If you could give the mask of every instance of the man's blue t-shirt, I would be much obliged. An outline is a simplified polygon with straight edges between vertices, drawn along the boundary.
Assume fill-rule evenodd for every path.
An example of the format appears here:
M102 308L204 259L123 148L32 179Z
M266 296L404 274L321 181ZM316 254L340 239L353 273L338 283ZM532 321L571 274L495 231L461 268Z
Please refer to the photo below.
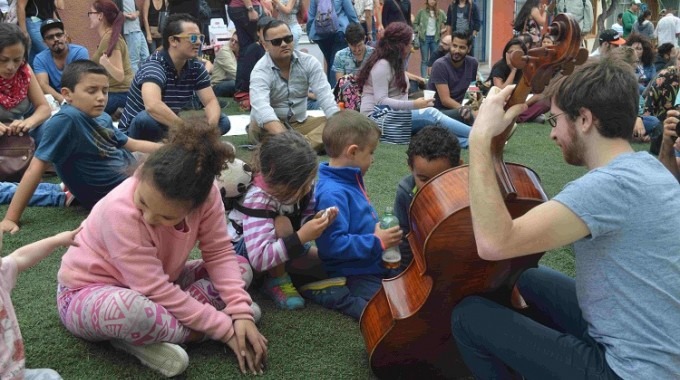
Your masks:
M50 86L57 91L60 91L61 87L62 70L58 69L52 57L50 49L46 49L35 56L32 67L35 73L35 74L44 73L48 74ZM77 60L85 60L89 59L89 52L85 47L74 44L69 44L69 51L66 58L66 65Z
M554 199L567 207L587 225L590 235L574 243L576 270L576 293L583 317L588 324L588 334L604 347L607 364L622 378L655 379L677 379L680 366L680 187L671 173L655 158L645 152L621 154L607 165L593 170L567 185Z
M190 101L195 91L210 87L210 77L203 63L196 59L189 59L185 64L180 73L178 73L171 58L165 49L154 53L144 62L135 76L129 89L126 105L119 124L120 130L126 133L135 116L145 108L141 93L141 89L144 83L149 82L157 84L162 89L162 100L173 112L178 113L185 104Z
M41 160L53 163L60 178L80 203L88 209L128 177L127 170L135 161L131 153L122 147L128 142L128 137L114 127L110 116L105 113L95 118L90 117L78 109L70 105L63 105L60 111L41 126L43 135L34 156Z

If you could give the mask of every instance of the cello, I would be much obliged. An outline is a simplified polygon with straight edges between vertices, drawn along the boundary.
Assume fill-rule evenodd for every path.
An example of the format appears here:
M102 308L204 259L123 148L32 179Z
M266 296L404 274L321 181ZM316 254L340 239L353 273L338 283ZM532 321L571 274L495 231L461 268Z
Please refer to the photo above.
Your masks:
M360 326L373 372L378 378L456 378L470 375L457 350L451 331L451 313L456 304L468 295L481 294L509 306L514 284L524 270L537 265L542 253L500 261L485 261L478 256L472 225L468 192L468 166L460 166L444 172L433 178L416 193L409 210L409 220L411 231L407 237L414 257L408 268L397 277L383 280L382 287L368 303L360 319ZM516 104L524 103L529 92L541 93L556 73L569 74L576 65L585 62L589 53L580 47L580 30L576 21L569 15L559 14L545 31L557 42L555 46L533 49L524 57L521 51L514 52L511 58L513 65L523 70L523 76L506 105L506 109ZM507 208L512 217L516 218L548 199L540 184L537 174L527 167L503 162L502 153L506 142L512 132L514 122L492 141L492 147L496 176Z

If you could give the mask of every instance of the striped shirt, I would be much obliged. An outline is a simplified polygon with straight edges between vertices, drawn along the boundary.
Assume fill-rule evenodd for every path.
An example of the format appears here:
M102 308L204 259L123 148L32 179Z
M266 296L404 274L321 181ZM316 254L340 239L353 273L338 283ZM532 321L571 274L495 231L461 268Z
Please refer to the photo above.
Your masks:
M135 76L129 89L126 105L119 124L120 130L126 133L135 116L145 108L141 92L142 84L149 82L157 84L162 89L162 100L176 115L191 98L194 92L210 86L210 77L203 63L195 59L188 60L180 73L176 71L173 61L165 50L154 52L143 64Z
M233 208L228 215L228 231L234 243L244 238L249 261L255 271L262 272L286 262L291 258L285 244L285 238L277 238L273 219L248 216ZM291 212L296 208L294 204L288 205L282 204L274 197L256 184L252 184L249 188L243 201L243 206L253 209L271 210L283 215ZM314 215L315 203L313 193L308 204L302 212L302 225ZM234 223L242 227L243 236L234 227Z

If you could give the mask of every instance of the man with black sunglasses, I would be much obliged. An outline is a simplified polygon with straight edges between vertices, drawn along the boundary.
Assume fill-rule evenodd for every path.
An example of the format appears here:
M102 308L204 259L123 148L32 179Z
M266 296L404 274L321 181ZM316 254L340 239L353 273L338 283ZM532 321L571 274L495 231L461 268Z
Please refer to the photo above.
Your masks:
M68 37L65 32L63 22L58 19L48 19L41 24L40 32L44 42L49 48L37 54L33 62L33 68L38 82L43 92L46 94L52 95L55 100L62 104L64 99L60 92L61 88L61 79L64 68L67 64L77 60L89 59L89 52L85 47L75 44L68 43Z
M163 49L154 53L142 65L133 80L129 90L126 104L118 127L131 138L152 141L160 141L167 135L168 129L183 122L177 113L192 99L194 91L203 105L208 124L219 129L221 134L227 133L231 127L228 117L221 112L218 100L210 84L210 76L203 63L197 57L205 38L200 32L198 21L190 14L180 13L171 15L163 32Z
M250 86L251 122L248 128L248 133L252 142L257 142L265 135L279 133L291 129L300 132L317 152L323 151L322 135L326 119L339 111L325 73L319 61L313 56L294 50L292 34L287 24L279 20L273 20L263 28L264 46L267 52L256 64L251 76ZM319 107L324 111L325 117L307 117L308 92L311 90L316 95Z

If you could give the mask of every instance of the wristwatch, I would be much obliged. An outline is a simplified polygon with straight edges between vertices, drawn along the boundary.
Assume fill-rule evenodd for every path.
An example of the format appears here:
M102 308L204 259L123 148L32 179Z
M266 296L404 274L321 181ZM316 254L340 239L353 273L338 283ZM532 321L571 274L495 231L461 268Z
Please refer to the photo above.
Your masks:
M253 11L254 11L254 7L252 6L248 7L246 7L246 8L248 12Z

